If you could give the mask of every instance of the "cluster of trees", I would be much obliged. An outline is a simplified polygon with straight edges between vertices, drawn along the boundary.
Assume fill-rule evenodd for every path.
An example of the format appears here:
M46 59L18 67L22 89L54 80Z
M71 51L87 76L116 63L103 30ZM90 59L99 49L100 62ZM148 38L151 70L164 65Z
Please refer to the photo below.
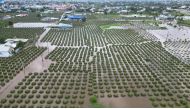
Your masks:
M3 28L8 26L12 26L13 24L13 22L11 21L0 20L0 28Z
M190 26L190 20L184 20L181 18L177 20L177 22L179 25Z

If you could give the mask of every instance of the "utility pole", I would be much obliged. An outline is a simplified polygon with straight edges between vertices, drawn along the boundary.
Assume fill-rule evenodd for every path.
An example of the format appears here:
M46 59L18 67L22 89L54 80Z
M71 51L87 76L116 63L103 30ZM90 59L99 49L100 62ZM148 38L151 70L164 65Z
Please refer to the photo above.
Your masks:
M21 58L19 58L21 62L24 75L25 77L25 69L24 64Z

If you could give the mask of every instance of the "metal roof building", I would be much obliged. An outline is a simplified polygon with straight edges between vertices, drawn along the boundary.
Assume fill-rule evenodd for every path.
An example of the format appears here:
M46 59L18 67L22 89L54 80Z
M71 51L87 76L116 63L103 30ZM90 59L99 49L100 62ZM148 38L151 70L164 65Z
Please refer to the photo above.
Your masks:
M10 46L7 46L3 44L1 45L0 46L0 57L8 57L12 56L13 47L12 49Z
M78 20L85 21L86 19L86 17L85 16L77 15L71 15L67 17L69 20Z

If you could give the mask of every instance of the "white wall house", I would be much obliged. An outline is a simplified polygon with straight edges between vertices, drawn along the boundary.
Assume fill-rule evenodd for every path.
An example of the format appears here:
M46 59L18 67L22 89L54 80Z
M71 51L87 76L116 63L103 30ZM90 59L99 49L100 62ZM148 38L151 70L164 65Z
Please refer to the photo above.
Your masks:
M0 44L0 57L8 57L12 56L12 52L14 51L14 47L15 49L19 41L23 42L27 42L29 40L27 39L9 39L5 40L6 43L4 44Z
M7 46L3 44L1 45L0 46L0 57L8 57L12 56L13 48L9 46Z

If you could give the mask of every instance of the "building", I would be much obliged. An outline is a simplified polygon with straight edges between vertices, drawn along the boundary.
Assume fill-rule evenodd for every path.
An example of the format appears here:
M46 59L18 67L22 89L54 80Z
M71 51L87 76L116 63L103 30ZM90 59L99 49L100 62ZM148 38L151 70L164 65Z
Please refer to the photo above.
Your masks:
M39 22L35 23L36 22L32 23L14 23L13 26L15 28L45 28L56 24L53 23L43 23Z
M66 17L68 18L66 19L73 21L80 21L85 22L86 21L86 17L85 16L77 15L71 15Z
M168 20L166 21L172 21L176 18L174 16L168 15L161 15L157 17L156 20L166 20L164 21Z
M42 18L41 21L46 22L54 22L59 20L59 18L51 17L44 17L46 18Z
M3 44L0 44L0 57L8 57L12 56L12 53L14 50L15 47L16 49L18 42L22 41L20 42L26 42L29 40L27 39L8 39L4 41L7 43Z
M8 15L4 16L3 17L2 19L4 20L7 20L12 18L12 16Z
M72 29L73 27L73 26L69 24L59 23L58 25L54 25L50 26L51 28L64 29Z
M19 41L23 42L27 42L29 40L27 39L15 38L17 39L6 39L5 42L21 42Z
M8 57L12 56L12 53L14 50L12 47L4 45L5 44L1 44L0 47L0 57Z
M0 5L3 4L4 4L4 0L0 0Z
M16 17L25 17L29 15L27 14L20 14L16 15Z
M175 18L177 18L177 19L190 20L190 16L179 16Z

